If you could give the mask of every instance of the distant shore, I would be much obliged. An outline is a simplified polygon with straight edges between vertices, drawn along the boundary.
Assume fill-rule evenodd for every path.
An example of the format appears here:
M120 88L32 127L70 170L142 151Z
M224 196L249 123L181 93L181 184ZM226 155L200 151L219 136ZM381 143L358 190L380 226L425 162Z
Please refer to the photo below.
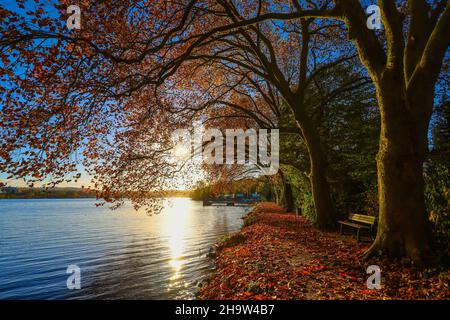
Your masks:
M69 187L65 188L55 188L51 189L37 188L25 188L11 187L7 187L0 190L0 199L62 199L66 198L70 199L79 198L95 198L96 196L94 192L85 190L80 188L73 188Z
M21 199L25 200L38 199L96 199L96 197L94 196L46 196L8 196L0 195L0 200L8 200Z
M95 191L80 188L68 187L59 187L50 189L36 188L4 187L6 188L0 189L0 199L67 199L90 198L96 198L96 194ZM163 198L184 197L191 197L192 191L188 190L168 190L163 192Z

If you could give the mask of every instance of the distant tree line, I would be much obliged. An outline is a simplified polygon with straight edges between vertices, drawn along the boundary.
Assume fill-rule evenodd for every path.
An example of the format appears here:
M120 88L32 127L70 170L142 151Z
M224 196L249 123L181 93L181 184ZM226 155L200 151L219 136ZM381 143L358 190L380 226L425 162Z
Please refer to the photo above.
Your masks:
M95 198L95 193L83 189L75 188L55 188L47 190L43 188L22 188L4 187L0 193L0 199L6 199L19 198L23 199L40 198Z

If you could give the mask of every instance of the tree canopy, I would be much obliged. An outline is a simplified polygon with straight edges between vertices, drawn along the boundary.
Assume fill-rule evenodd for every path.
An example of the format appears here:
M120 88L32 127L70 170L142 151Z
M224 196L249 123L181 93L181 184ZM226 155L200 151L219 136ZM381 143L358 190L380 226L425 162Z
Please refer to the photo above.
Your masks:
M444 91L447 74L450 19L449 1L379 1L383 30L368 29L364 2L355 0L317 1L232 1L226 0L152 1L109 0L84 2L80 5L81 19L80 29L68 28L66 23L69 1L60 1L50 9L40 1L25 10L25 1L17 1L17 8L0 5L0 50L2 54L0 69L0 170L15 178L25 178L30 184L46 181L53 185L81 177L77 164L82 163L93 178L92 185L105 200L120 204L126 194L138 206L149 203L148 192L169 188L184 181L195 183L205 171L212 181L226 181L261 174L261 164L250 168L240 165L204 165L201 169L188 161L171 161L173 131L184 127L280 129L285 150L280 176L282 187L279 194L290 200L293 186L299 175L310 192L316 225L321 228L333 228L342 210L352 208L352 196L371 190L372 207L378 207L379 223L377 237L366 256L381 252L393 257L408 256L419 264L429 260L433 243L426 205L423 169L429 146L429 127L437 92ZM199 148L207 148L213 141L203 141ZM436 137L436 148L443 142ZM378 199L372 197L377 187Z

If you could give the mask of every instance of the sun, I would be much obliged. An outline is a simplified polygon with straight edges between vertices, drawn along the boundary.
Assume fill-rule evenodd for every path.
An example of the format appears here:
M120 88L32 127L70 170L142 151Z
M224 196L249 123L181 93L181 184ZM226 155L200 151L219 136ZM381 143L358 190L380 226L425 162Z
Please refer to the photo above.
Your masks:
M186 145L182 143L177 143L173 149L172 153L175 161L186 161L190 159L191 157L191 151Z

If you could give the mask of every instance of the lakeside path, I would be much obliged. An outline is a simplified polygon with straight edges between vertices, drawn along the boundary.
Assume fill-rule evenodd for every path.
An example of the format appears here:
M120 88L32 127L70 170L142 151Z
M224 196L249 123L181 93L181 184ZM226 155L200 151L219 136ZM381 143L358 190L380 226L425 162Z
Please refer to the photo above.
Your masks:
M284 213L282 209L273 203L260 203L245 217L244 226L241 230L219 241L217 245L217 268L210 280L201 289L200 299L450 299L450 270L415 270L410 264L389 262L384 259L375 259L365 262L360 261L359 257L367 247L368 243L358 243L351 236L342 236L337 233L318 231L303 217ZM367 279L370 275L366 274L366 268L373 263L381 267L381 290L369 290L366 285Z

